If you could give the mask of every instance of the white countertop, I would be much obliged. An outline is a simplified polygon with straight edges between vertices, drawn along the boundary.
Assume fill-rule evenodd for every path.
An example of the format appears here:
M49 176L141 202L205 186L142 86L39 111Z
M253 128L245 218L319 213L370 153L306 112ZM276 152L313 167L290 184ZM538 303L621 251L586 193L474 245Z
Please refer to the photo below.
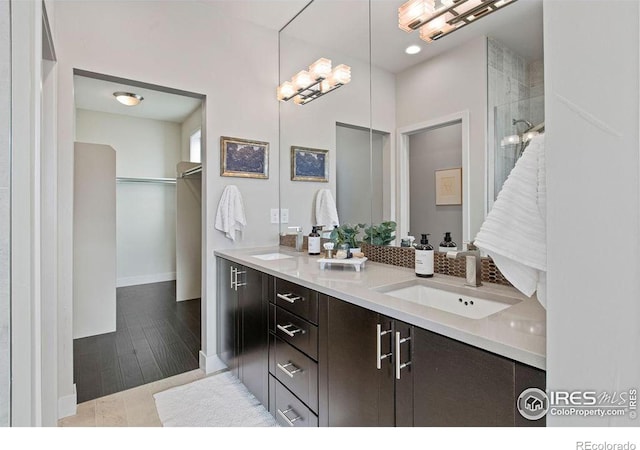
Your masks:
M357 273L352 267L332 266L321 270L317 261L321 256L310 256L287 247L264 247L260 248L218 250L215 255L323 293L471 345L541 369L546 369L546 312L535 297L528 298L512 287L486 283L477 288L465 287L463 278L436 274L433 278L421 279L421 283L436 288L442 288L477 297L492 295L508 296L522 301L506 309L482 319L471 319L397 298L372 290L383 286L416 279L413 269L400 267L367 261L365 268ZM263 260L250 255L280 253L294 257L285 259Z

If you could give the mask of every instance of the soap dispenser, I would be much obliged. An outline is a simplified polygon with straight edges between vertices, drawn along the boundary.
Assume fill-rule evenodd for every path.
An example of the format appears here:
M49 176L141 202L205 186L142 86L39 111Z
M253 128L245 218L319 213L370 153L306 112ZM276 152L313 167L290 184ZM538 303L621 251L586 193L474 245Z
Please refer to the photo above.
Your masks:
M321 237L317 230L322 229L322 226L313 226L311 232L308 237L308 255L320 255L321 241Z
M428 234L422 234L422 238L420 244L416 244L415 249L415 270L416 276L426 278L434 276L434 252L433 248L428 241Z
M439 252L443 252L445 253L449 251L457 251L457 245L456 243L452 241L451 234L450 232L446 232L443 240L439 245Z

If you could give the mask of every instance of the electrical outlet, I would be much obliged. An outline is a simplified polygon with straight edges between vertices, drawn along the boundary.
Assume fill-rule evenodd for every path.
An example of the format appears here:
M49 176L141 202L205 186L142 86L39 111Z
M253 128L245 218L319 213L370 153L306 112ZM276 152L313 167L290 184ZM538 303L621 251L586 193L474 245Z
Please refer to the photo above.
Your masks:
M277 209L271 209L270 212L270 223L273 224L278 224L279 222L279 210Z
M281 223L285 224L289 223L289 210L287 209L281 209L280 211L280 215Z

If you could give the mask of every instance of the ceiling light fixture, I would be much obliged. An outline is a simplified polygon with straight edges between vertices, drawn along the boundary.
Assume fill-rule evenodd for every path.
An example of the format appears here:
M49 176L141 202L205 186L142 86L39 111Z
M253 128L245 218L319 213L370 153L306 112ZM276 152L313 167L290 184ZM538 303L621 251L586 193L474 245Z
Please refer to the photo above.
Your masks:
M410 45L405 49L405 53L409 54L410 55L414 55L420 52L421 51L421 47L417 45Z
M430 42L441 38L467 25L480 18L490 14L503 6L513 3L518 0L409 0L399 8L398 13L399 27L408 33L419 28L421 39Z
M283 82L277 89L277 100L285 102L293 98L296 104L303 105L344 85L351 81L351 68L343 64L339 65L332 69L332 61L325 58L321 58L309 66L308 70L303 70L299 72L289 81Z
M113 93L114 97L122 104L128 106L135 106L139 104L144 98L140 95L127 92L119 91Z

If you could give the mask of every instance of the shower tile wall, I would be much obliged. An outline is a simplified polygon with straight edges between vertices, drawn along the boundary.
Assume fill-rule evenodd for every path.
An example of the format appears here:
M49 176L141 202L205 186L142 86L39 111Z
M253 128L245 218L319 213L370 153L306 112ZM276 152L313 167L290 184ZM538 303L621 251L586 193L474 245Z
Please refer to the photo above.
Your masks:
M0 159L0 427L9 425L9 394L10 390L9 339L9 284L10 206L10 179L9 175L10 155L10 61L9 2L3 1L0 5Z
M489 144L494 150L494 200L517 159L515 146L504 148L500 147L500 142L503 137L523 131L523 124L516 129L512 124L512 119L525 119L536 125L544 120L544 104L543 100L544 88L544 66L542 60L529 62L500 42L494 39L488 39L488 104L489 124L493 124L493 128L489 133L490 140Z

